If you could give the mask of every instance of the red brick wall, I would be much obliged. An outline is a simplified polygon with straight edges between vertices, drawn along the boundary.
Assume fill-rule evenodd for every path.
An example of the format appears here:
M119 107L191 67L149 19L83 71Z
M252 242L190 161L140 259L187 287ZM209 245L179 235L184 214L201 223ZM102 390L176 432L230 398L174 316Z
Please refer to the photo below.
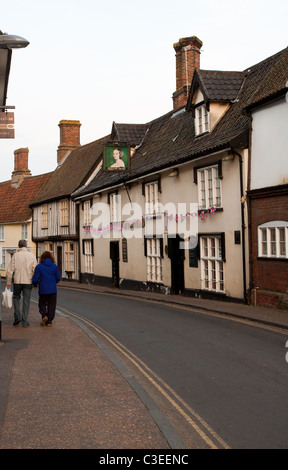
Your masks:
M257 303L263 305L277 305L277 295L272 295L277 293L288 294L288 260L278 260L258 258L258 226L271 221L288 221L288 187L278 187L273 191L265 191L261 194L253 194L250 198L249 206L250 210L250 269L251 279L250 286L258 288L257 297Z

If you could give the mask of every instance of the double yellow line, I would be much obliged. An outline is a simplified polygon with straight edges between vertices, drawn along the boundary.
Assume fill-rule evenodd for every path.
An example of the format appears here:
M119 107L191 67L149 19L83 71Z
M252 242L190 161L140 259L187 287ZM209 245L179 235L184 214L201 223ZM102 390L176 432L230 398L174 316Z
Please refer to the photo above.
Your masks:
M109 333L89 321L78 315L59 306L59 310L70 316L74 317L86 324L107 340L109 343L132 363L136 368L155 388L173 407L185 420L211 449L229 449L228 445L186 402L164 381L156 374L142 361L133 353L129 350L114 337Z

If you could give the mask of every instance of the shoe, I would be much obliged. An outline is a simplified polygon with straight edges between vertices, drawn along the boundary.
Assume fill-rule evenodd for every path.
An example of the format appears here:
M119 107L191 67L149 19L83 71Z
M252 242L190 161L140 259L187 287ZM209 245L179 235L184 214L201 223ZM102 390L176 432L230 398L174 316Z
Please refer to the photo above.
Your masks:
M42 321L40 323L41 326L45 326L48 320L48 318L49 317L45 316L43 318L42 316Z
M52 323L47 323L46 326L48 327L52 327Z
M29 323L25 324L23 324L23 328L29 327Z
M21 319L17 318L19 319L15 319L13 323L13 326L17 326L21 321Z

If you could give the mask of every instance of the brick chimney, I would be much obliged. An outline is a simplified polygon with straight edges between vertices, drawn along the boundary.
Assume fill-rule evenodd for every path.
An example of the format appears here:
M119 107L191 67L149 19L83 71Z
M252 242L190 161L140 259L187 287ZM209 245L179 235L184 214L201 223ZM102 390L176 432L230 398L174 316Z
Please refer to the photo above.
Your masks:
M31 172L28 168L28 161L29 149L27 148L21 148L19 149L14 151L14 171L12 172L11 185L14 187L18 188L26 177L31 176Z
M202 46L202 41L195 36L179 39L179 42L174 44L173 46L176 52L176 90L173 94L173 108L175 112L185 106L187 101L189 91L195 68L200 68L200 50Z
M60 143L58 147L57 154L57 165L61 164L68 151L71 151L80 147L80 128L81 124L80 121L65 120L61 120L58 124L60 128Z

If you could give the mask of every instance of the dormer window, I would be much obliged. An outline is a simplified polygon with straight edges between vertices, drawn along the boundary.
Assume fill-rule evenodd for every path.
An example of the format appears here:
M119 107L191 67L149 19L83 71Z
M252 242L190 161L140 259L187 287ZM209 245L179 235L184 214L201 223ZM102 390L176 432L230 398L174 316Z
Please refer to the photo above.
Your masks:
M203 105L197 106L195 108L195 132L196 136L210 131L210 126L209 111L204 103Z

